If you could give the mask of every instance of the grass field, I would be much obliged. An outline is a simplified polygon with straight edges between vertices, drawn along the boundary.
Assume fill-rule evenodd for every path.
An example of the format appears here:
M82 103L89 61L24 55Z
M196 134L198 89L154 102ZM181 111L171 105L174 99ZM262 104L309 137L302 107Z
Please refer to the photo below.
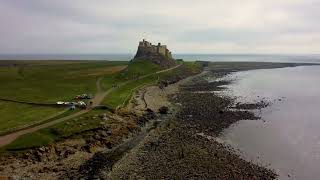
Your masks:
M57 101L71 101L75 95L84 93L95 94L96 90L96 82L99 77L113 77L113 75L126 68L128 62L98 61L0 61L0 81L1 85L0 92L0 98L19 101L39 103L54 103ZM28 125L42 121L64 110L60 108L42 106L44 107L25 104L3 101L0 100L0 133L2 133Z
M99 127L101 122L101 118L95 118L93 117L103 113L106 113L105 110L93 110L79 117L74 118L67 121L66 122L62 122L50 127L39 130L35 132L23 135L18 138L13 142L1 149L12 151L24 150L31 148L43 146L55 141L59 140L59 139L68 137L81 132Z
M104 99L103 104L104 104L110 107L115 108L124 104L127 99L130 99L130 97L133 94L134 90L144 85L151 84L155 84L160 80L165 79L171 76L182 75L180 74L187 73L195 73L199 71L201 67L200 67L198 63L194 62L184 62L183 65L176 69L169 71L141 78L134 80L125 85L115 89ZM135 72L139 72L143 75L150 74L160 70L162 69L160 67L153 64L150 66L147 64L150 62L139 62L139 64L133 64L134 68L130 71L131 67L131 63L128 67L131 77Z
M63 111L63 108L47 107L24 104L9 102L0 101L0 134L9 130L29 124L38 121L44 120L49 117L62 111Z
M47 103L54 103L57 101L69 101L76 95L85 93L94 94L96 90L96 81L99 77L111 75L125 68L128 62L93 61L80 61L67 63L66 61L58 62L53 63L49 61L44 61L40 63L34 63L34 60L29 65L27 61L23 61L27 64L22 63L18 65L8 66L0 66L0 82L2 86L0 90L0 98L30 102Z
M140 61L135 61L130 63L127 68L123 71L115 74L112 76L105 77L102 82L104 83L102 85L104 89L108 89L112 87L112 84L116 86L122 83L128 81L132 81L122 86L114 88L114 90L106 97L102 103L110 107L115 108L119 105L122 104L125 99L132 93L132 89L134 89L143 84L153 82L156 80L154 76L150 76L146 78L139 78L142 76L154 73L163 69L160 66L147 61L139 60Z
M124 70L120 72L109 76L105 76L102 82L102 86L105 90L110 88L113 86L111 85L116 85L123 82L135 79L140 76L141 76L153 73L158 71L162 69L161 67L157 65L147 61L143 61L142 60L138 61L135 61L130 63L128 67Z

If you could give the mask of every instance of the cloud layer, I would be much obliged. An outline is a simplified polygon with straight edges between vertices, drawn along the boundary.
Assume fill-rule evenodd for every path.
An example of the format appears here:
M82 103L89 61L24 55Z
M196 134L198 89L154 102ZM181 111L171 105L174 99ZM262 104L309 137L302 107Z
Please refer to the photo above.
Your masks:
M196 1L192 0L177 0L173 1L165 0L160 1L140 0L135 1L123 0L89 0L59 0L55 1L49 0L2 0L0 4L1 39L0 44L0 53L10 54L39 53L133 53L139 40L145 38L153 42L160 41L168 45L171 50L176 53L301 53L306 54L319 53L320 41L320 25L317 20L320 16L320 2L316 0L203 0Z

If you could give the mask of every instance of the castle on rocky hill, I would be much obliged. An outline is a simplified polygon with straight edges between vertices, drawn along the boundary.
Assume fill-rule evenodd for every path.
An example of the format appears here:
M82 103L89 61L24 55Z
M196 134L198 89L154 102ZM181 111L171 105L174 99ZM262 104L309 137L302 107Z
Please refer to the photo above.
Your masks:
M143 41L140 41L139 44L137 52L134 58L135 59L140 59L149 60L153 62L162 66L171 66L175 64L175 62L170 51L168 50L166 45L161 45L161 43L158 43L158 45L152 45L150 42L146 41L143 38Z

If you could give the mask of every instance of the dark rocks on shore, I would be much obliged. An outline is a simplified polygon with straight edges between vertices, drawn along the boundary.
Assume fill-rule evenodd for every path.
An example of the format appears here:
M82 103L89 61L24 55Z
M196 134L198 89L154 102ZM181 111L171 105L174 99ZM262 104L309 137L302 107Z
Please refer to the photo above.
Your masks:
M270 102L264 101L266 100L262 100L256 103L238 103L240 102L236 103L236 104L234 108L237 109L243 109L247 110L260 109L265 108L270 105Z
M250 119L255 120L260 118L256 116L251 112L247 111L234 111L229 109L233 102L231 98L217 96L213 93L205 93L197 94L185 92L183 93L179 93L176 102L181 103L182 107L181 111L179 112L177 116L181 124L183 124L189 128L187 129L194 129L200 132L205 131L212 135L218 135L221 131L237 121L245 119L250 120Z
M239 120L248 119L253 120L260 119L253 113L248 111L233 109L234 101L232 98L219 96L212 92L194 93L196 91L211 91L219 89L216 87L227 82L204 83L200 78L200 85L194 80L194 84L190 84L181 88L183 91L171 97L171 101L175 102L175 104L181 104L181 109L177 114L175 119L170 121L167 130L164 130L158 135L151 136L139 149L138 153L134 155L134 161L126 162L122 161L123 165L121 164L111 172L110 179L133 179L137 178L148 179L275 179L276 175L273 171L246 161L242 159L229 148L217 142L215 139L223 130Z
M229 151L223 146L215 141L199 136L197 136L182 127L177 127L170 131L163 133L160 137L146 143L144 145L140 151L145 153L138 153L137 162L130 162L130 164L136 164L128 169L124 169L125 172L121 173L116 172L113 179L131 179L135 174L146 179L273 179L276 177L273 172L245 161Z
M276 179L276 174L272 171L245 161L221 144L215 141L214 137L218 136L223 130L239 120L248 119L254 120L259 119L254 113L247 111L239 111L231 109L234 102L232 98L224 97L219 96L211 92L205 93L194 93L194 91L213 91L222 90L217 86L225 85L229 83L225 81L205 83L202 80L200 84L191 84L181 87L183 91L172 97L172 101L181 104L181 109L177 115L176 126L171 131L162 134L159 138L144 145L141 151L146 153L139 154L138 158L140 162L136 162L136 166L142 166L137 173L146 178L167 179L167 178L188 179ZM240 106L244 109L261 108L265 107L268 103L262 102L255 104ZM127 178L125 175L120 178ZM197 135L198 134L203 134L203 136Z
M159 108L159 113L162 114L168 114L169 108L165 106L163 106Z
M195 85L185 85L180 87L181 90L188 91L217 91L225 89L226 88L220 86L231 84L230 83L229 81L215 81L213 82L205 82Z

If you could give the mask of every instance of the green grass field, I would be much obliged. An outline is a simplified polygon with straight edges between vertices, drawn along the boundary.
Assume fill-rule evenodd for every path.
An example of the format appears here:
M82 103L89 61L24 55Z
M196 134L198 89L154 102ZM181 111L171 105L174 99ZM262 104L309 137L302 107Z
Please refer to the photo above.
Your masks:
M157 79L157 76L148 76L148 77L133 81L125 85L118 88L117 88L113 91L104 99L103 104L113 108L115 109L116 108L124 103L126 99L129 99L133 92L136 88L147 84L156 83Z
M11 130L14 128L20 127L34 122L37 121L45 120L47 118L64 110L63 108L47 107L24 104L9 102L0 101L0 134L9 130Z
M0 81L1 85L0 92L0 99L5 99L28 102L41 103L54 103L57 101L71 101L75 95L84 93L95 94L96 90L96 82L98 78L111 76L126 68L128 62L100 61L0 61ZM37 106L19 103L9 102L0 100L0 111L1 115L0 120L0 134L22 127L45 120L50 117L64 110L61 108L42 106Z
M123 82L127 81L132 80L138 77L156 72L162 69L161 67L157 65L147 61L143 61L142 60L138 61L130 62L129 66L124 70L118 73L114 74L110 76L105 76L102 82L102 86L105 90L110 88L113 86L111 85L116 85Z
M108 106L112 108L115 108L123 103L123 102L132 92L132 90L143 84L144 84L156 81L155 77L150 76L146 78L138 78L146 75L151 74L161 70L163 69L160 66L147 61L140 60L138 61L130 62L129 66L125 70L111 76L105 77L102 82L103 84L103 88L106 89L112 88L112 85L116 85L116 86L124 82L131 81L131 82L120 87L114 88L112 92L106 97L102 103L103 104Z
M4 66L0 66L0 82L2 86L0 90L0 98L14 100L43 103L54 103L57 101L70 101L75 95L84 93L93 94L96 92L96 82L99 77L107 76L122 70L127 64L127 62L94 61L81 61L66 63L64 60L60 65L59 62L53 63L48 62L48 66L44 62L37 64L32 63L23 65L9 66L11 67Z
M105 110L93 110L79 117L74 118L69 120L65 122L62 122L50 127L39 130L35 132L26 134L18 138L10 144L2 148L9 151L14 151L23 150L31 148L40 147L63 138L65 138L81 132L99 127L101 122L101 118L93 118L93 117L106 112Z

